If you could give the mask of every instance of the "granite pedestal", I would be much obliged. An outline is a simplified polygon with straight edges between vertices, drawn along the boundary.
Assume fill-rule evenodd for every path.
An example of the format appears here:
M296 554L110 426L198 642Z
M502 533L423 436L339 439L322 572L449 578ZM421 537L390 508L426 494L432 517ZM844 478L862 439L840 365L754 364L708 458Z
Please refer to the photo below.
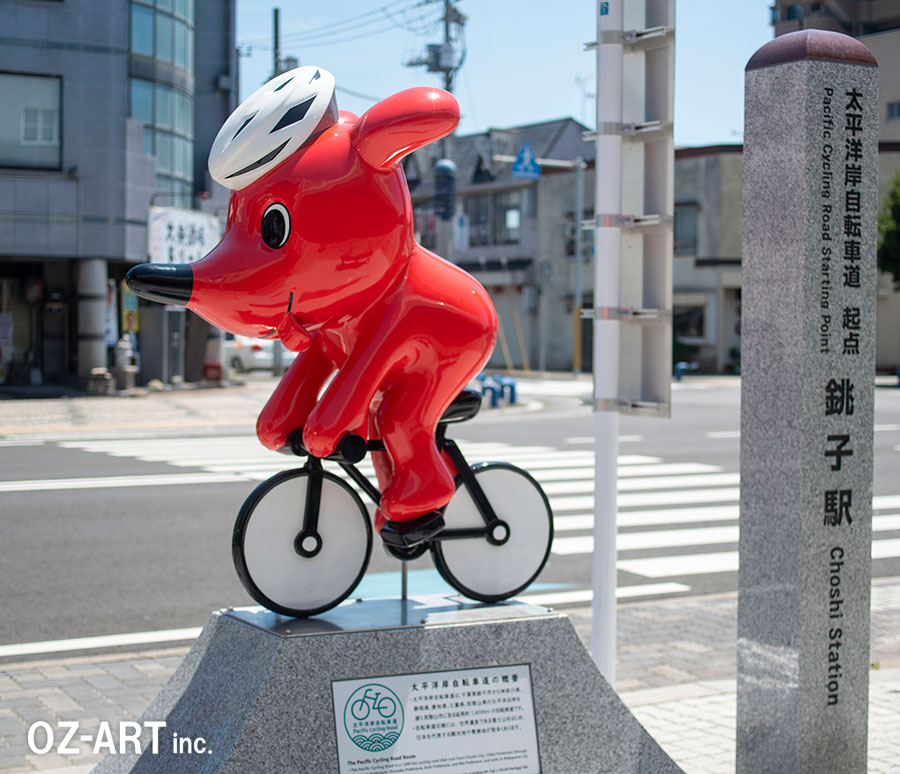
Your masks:
M156 754L150 751L150 731L144 731L142 754L108 755L95 771L99 774L164 772L414 772L414 770L466 774L484 772L663 774L680 771L625 707L595 667L565 615L517 602L486 606L461 602L457 597L419 597L404 602L387 598L346 604L308 621L289 619L259 609L214 612L186 659L140 720L164 722ZM391 695L404 707L406 732L420 735L415 747L427 757L430 733L451 733L456 756L447 756L443 763L418 765L414 760L393 756L390 744L381 754L360 750L339 756L339 747L353 749L342 736L350 707L357 718L395 715L393 699L386 705L383 696ZM472 728L484 729L492 723L521 724L533 738L519 747L534 746L533 760L505 765L498 756L490 766L464 760L477 741ZM473 683L466 706L478 706L481 714L465 715L466 707L441 709L453 687L446 674L455 670ZM390 687L396 676L411 676L410 693L375 690L354 692L356 701L335 699L346 680ZM171 739L203 739L203 752L173 753ZM508 696L533 697L533 712L528 701L510 705ZM505 707L526 707L509 723ZM426 704L421 704L421 689L433 691ZM442 672L451 689L433 675ZM501 749L506 737L496 734Z
M843 774L866 771L870 613L876 262L877 156L879 113L877 64L868 49L857 40L837 33L810 30L777 37L757 52L747 66L744 146L742 340L741 492L738 641L737 772L807 772Z

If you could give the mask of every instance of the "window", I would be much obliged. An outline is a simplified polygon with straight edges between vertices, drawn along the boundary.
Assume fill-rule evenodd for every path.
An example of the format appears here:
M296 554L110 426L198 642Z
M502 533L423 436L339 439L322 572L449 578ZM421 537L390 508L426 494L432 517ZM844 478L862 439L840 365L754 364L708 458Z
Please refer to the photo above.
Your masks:
M131 79L131 116L145 123L143 131L143 152L156 158L157 190L169 196L164 203L187 208L191 207L191 192L193 188L193 101L187 94L171 88L139 79Z
M156 142L156 161L157 171L161 173L174 172L172 155L173 151L173 136L167 132L158 132Z
M192 178L192 148L191 143L180 137L174 137L174 171L180 178Z
M156 58L169 62L173 61L173 21L172 17L161 13L156 13Z
M132 79L131 84L131 116L146 123L153 123L154 108L153 106L154 94L153 85L151 82L138 79Z
M486 194L467 197L466 202L466 212L469 223L469 246L486 246L491 243L490 224L490 197Z
M493 198L494 202L494 244L517 244L520 240L520 232L522 213L522 196L520 191L509 191L495 194Z
M887 104L887 120L890 121L900 120L900 102L892 102Z
M154 53L154 14L153 10L140 5L134 4L131 9L132 13L131 20L131 50L135 53L152 57Z
M518 244L521 239L521 231L522 219L526 213L533 217L533 199L529 191L516 190L470 196L465 199L465 210L468 221L468 244L473 247L480 246Z
M673 333L676 339L689 342L703 340L705 339L705 307L701 306L679 307L675 306L673 310Z
M187 69L193 69L194 30L193 25L194 3L190 0L157 0L155 9L151 0L133 0L131 8L131 52L169 62Z
M801 4L792 4L787 6L786 11L786 19L789 20L801 19L803 14L803 9Z
M55 146L59 143L58 130L58 111L52 109L25 108L22 113L22 145L34 145Z
M775 24L780 21L779 12L777 6L774 5L770 7L770 24L774 25Z
M54 76L37 76L0 73L0 91L3 95L3 108L0 112L0 166L19 168L48 169L61 169L61 79Z
M414 209L414 231L416 236L416 240L424 247L432 250L436 248L436 226L437 218L433 207L423 207Z
M174 25L175 39L174 51L176 64L182 67L186 67L187 58L186 41L187 28L181 21L175 21Z
M674 221L673 225L674 235L674 254L691 254L696 252L697 246L697 218L698 208L696 204L688 204L684 205L676 205L674 211Z
M156 105L155 124L160 127L168 129L174 128L173 121L173 109L174 91L167 87L156 85Z

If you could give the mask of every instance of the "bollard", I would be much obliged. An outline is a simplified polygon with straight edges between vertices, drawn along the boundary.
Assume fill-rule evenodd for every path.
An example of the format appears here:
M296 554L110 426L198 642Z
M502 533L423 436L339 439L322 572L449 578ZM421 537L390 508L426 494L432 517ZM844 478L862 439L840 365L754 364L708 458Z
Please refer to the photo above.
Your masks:
M499 376L494 378L500 388L500 396L507 399L510 404L512 405L516 403L516 384L513 378Z
M500 387L492 380L484 380L481 387L482 395L490 393L490 408L497 408L499 404L499 399Z

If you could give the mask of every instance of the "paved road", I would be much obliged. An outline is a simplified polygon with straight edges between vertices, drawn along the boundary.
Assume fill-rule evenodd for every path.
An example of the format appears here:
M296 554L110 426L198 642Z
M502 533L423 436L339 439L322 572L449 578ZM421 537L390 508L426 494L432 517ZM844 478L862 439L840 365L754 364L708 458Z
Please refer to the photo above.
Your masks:
M105 403L79 403L77 413L52 401L17 402L33 419L28 426L11 418L9 401L0 405L0 517L5 525L0 559L5 615L0 622L0 644L201 626L211 608L251 603L231 568L231 526L240 504L256 483L292 462L260 448L251 434L252 417L269 386L260 382L242 391L214 391L194 396L176 396L171 403L122 400L109 404L117 413L106 427L97 412ZM620 453L619 582L621 599L634 599L715 593L736 588L739 391L737 380L694 380L675 386L671 421L622 417ZM593 477L591 416L577 401L589 388L585 382L519 380L523 401L541 401L541 410L499 415L487 412L454 430L471 461L504 458L530 470L546 488L555 512L556 541L548 567L528 593L545 605L583 604L589 600ZM895 479L900 450L900 390L878 389L876 398L875 577L900 576L900 482ZM377 547L360 595L396 594L399 589L398 565ZM445 589L427 558L411 563L410 592L428 593Z

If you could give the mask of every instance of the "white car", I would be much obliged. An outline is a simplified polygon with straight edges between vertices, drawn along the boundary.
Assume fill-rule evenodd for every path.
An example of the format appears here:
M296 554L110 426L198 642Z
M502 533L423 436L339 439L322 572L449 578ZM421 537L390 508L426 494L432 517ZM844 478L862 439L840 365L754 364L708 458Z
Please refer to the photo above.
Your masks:
M271 370L274 365L273 355L274 347L274 340L247 337L226 333L225 340L225 360L233 370L240 372L261 369ZM287 367L296 356L295 352L282 347L282 366Z

